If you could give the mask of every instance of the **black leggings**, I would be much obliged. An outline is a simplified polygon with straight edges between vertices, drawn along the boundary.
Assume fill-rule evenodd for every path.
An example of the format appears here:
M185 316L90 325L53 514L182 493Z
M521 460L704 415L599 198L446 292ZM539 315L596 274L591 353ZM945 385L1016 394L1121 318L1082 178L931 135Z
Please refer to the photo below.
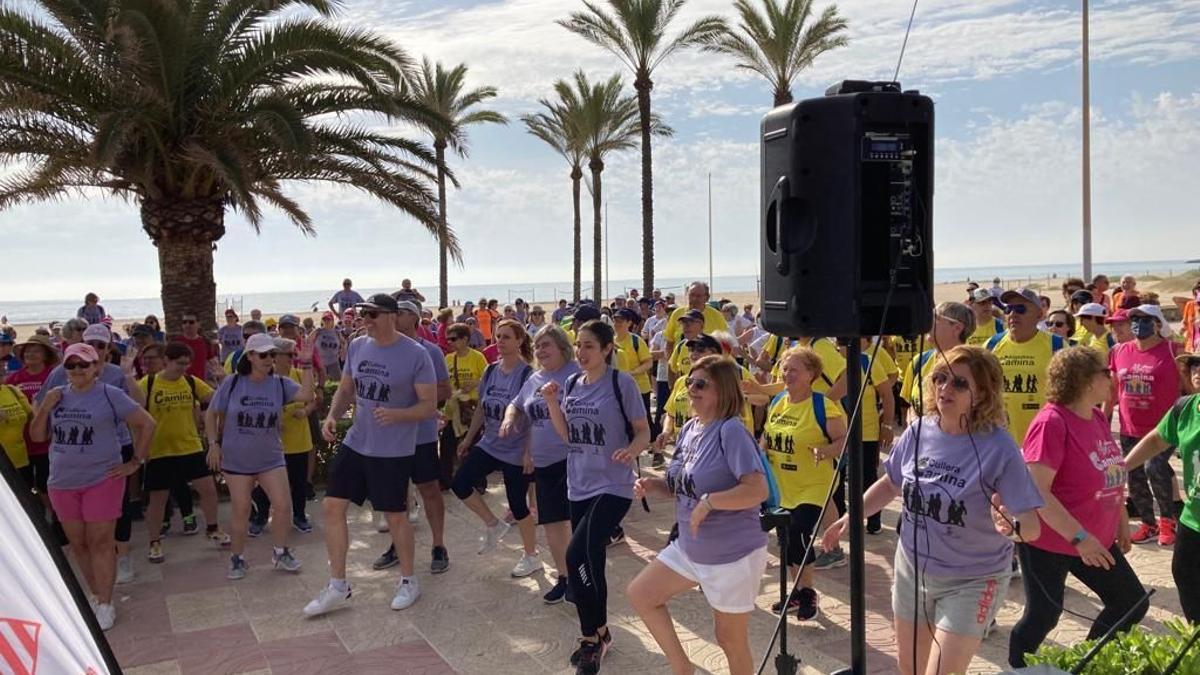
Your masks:
M128 543L131 538L133 518L138 511L138 505L130 498L130 487L132 480L126 479L122 506L122 513L115 523L114 540L119 543ZM123 461L128 462L132 460L135 448L131 445L124 445L121 451Z
M862 463L863 485L864 494L878 479L878 469L880 450L879 441L862 441ZM848 476L846 472L849 464L847 459L841 466L841 478L835 491L833 497L834 504L838 511L839 517L846 514L847 508L846 495L848 488ZM880 521L880 514L875 514L868 518L869 523L877 525Z
M1175 473L1169 462L1174 450L1170 449L1160 453L1151 458L1142 466L1130 471L1127 477L1130 498L1141 520L1152 527L1159 527L1155 516L1154 507L1157 502L1161 518L1178 518L1173 499ZM1127 453L1135 447L1140 438L1121 435L1120 439L1122 451Z
M306 518L305 507L307 488L307 474L309 451L300 453L288 454L284 455L292 505L293 518ZM253 506L251 520L260 525L267 525L270 510L270 500L265 491L256 484L251 494Z
M1200 533L1181 522L1177 528L1172 563L1172 575L1175 582L1185 618L1193 624L1200 623Z
M633 500L609 494L602 494L580 501L570 501L572 535L566 554L569 583L573 592L580 623L581 634L585 637L595 636L599 627L607 625L607 583L605 574L606 552L610 536L620 523L630 507Z
M502 473L509 506L514 520L521 521L530 515L527 499L527 494L530 476L526 475L522 466L507 463L494 457L478 446L473 446L455 476L452 485L452 491L461 500L465 500L471 496L477 483L483 482L486 486L486 477L497 470Z
M1139 605L1121 625L1120 630L1127 630L1141 621L1148 609L1148 603L1142 601L1146 591L1119 548L1115 544L1108 549L1116 564L1108 570L1085 565L1079 557L1051 552L1026 544L1017 544L1026 601L1022 617L1013 628L1009 648L1009 664L1014 667L1026 666L1025 656L1036 651L1050 632L1057 624L1061 614L1067 575L1071 574L1099 596L1104 607L1091 627L1087 639L1093 640L1104 634L1135 606Z

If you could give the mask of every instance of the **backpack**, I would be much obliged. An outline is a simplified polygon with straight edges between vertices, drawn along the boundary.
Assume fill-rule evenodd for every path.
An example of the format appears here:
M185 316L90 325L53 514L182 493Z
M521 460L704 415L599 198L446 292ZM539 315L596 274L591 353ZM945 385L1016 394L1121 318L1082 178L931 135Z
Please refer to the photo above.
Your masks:
M824 395L815 391L811 393L811 397L815 419L825 438L828 443L833 443L832 439L827 430L827 421L824 403L825 399ZM768 406L768 410L776 404L780 400L786 396L788 392L784 391L776 395Z
M619 384L619 378L620 372L615 368L611 368L611 383L615 400L624 424L624 428L627 438L627 442L631 442L636 436L631 423L627 415L621 395ZM579 372L571 375L567 380L566 389L563 398L564 402L584 373Z

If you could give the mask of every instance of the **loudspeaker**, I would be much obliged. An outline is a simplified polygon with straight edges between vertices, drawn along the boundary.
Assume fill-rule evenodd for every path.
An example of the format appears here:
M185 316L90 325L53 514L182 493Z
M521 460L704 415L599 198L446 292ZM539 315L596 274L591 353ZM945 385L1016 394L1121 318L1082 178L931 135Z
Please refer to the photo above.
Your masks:
M912 335L928 331L932 324L932 228L934 107L931 99L914 91L902 92L898 83L846 81L829 89L825 96L779 107L763 118L761 143L762 313L765 328L785 336Z

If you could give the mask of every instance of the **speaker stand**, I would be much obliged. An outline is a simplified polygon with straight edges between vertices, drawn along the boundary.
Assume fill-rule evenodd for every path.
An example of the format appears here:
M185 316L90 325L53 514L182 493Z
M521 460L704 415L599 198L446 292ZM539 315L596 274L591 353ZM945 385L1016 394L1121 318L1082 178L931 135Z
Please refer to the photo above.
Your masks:
M865 610L865 565L864 561L865 521L863 510L863 463L861 423L862 415L861 409L848 430L846 449L848 453L846 491L849 520L850 621L851 668L836 671L833 675L866 675ZM861 339L856 336L838 340L845 348L847 393L843 400L852 405L859 400L862 384ZM848 408L845 412L850 416L854 409Z
M760 523L763 531L775 530L780 552L780 600L782 604L781 619L778 624L778 636L779 651L775 659L776 675L794 675L798 672L799 659L788 652L787 637L788 621L787 617L791 583L789 577L790 561L788 555L790 520L790 512L781 508L774 508L766 511L760 516Z

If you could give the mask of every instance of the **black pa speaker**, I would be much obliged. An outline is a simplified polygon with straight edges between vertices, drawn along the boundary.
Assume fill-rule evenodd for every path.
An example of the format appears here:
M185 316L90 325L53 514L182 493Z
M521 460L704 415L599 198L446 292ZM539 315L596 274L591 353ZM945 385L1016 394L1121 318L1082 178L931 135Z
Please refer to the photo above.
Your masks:
M762 121L762 315L765 328L781 336L816 336L911 335L928 331L932 324L932 228L934 107L931 99L916 92L902 92L898 83L845 82L830 88L825 96L775 108Z

